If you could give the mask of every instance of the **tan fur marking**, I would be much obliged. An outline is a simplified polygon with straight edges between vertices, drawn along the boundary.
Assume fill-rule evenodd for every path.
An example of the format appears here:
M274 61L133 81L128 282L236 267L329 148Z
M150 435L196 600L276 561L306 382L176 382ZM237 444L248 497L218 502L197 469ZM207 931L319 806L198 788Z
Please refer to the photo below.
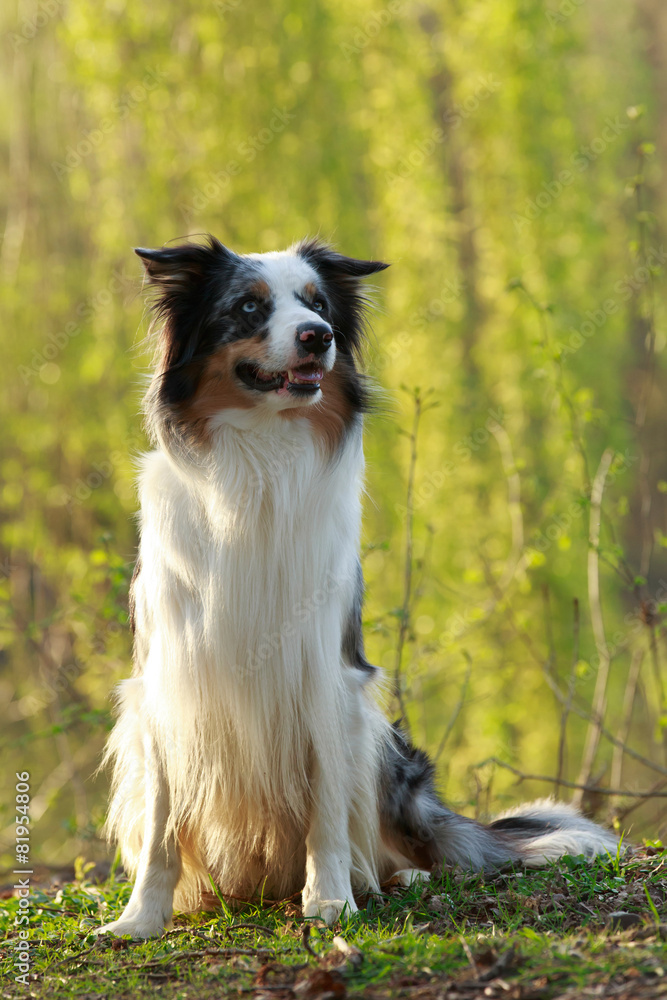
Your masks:
M307 283L304 288L304 297L310 299L314 299L317 294L317 286L313 283Z
M259 279L249 286L249 292L257 298L264 299L271 299L271 292L269 286L266 281Z
M251 394L239 385L234 372L237 363L241 360L263 362L265 354L265 346L259 338L251 338L223 346L207 359L197 390L193 398L181 411L181 420L189 425L191 435L198 443L208 443L208 420L223 409L252 409L256 404Z

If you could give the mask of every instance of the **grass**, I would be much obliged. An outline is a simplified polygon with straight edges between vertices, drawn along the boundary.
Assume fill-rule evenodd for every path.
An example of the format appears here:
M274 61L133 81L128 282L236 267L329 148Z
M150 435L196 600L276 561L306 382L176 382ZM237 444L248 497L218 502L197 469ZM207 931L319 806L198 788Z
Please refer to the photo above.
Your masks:
M214 914L176 915L173 929L159 939L143 942L92 936L91 929L119 914L131 891L127 881L111 879L102 885L83 879L48 890L34 887L31 899L31 968L28 986L13 981L18 898L0 899L0 932L2 936L2 997L67 998L190 998L202 1000L231 996L303 1000L404 997L416 1000L501 997L517 1000L613 996L622 998L667 997L667 853L658 845L636 851L629 859L608 858L589 863L570 857L539 871L510 870L491 876L445 869L426 884L406 890L389 885L381 895L369 897L361 911L330 930L316 920L303 920L296 899L263 907L245 903L241 909ZM631 926L621 930L610 914L620 911L631 914L621 920Z

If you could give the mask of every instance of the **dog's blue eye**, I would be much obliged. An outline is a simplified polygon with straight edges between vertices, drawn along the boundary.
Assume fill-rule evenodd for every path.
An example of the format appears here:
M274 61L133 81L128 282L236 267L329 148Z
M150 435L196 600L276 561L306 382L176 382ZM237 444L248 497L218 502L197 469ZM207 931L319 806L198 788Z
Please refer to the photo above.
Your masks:
M321 300L316 300L312 303L312 307L314 311L321 312L324 310L325 306L324 302Z
M245 313L253 313L258 309L257 303L251 299L244 302L241 307Z

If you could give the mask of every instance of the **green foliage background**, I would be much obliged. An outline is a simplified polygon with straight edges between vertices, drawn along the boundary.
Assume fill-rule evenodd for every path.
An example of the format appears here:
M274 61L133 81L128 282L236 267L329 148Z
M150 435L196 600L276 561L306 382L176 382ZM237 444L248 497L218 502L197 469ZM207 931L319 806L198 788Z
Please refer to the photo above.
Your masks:
M663 633L666 450L663 261L667 30L660 0L478 0L420 3L373 0L177 2L12 0L3 7L0 135L4 234L0 253L3 323L0 552L0 676L7 804L15 770L30 770L33 789L33 851L46 862L99 853L106 783L93 775L110 722L109 690L131 668L126 601L136 543L134 461L146 444L137 410L148 366L140 268L130 249L210 230L239 252L279 249L306 234L319 233L352 255L382 257L394 265L378 281L375 337L368 364L379 385L379 409L367 425L368 487L365 528L368 654L393 673L405 594L406 491L415 386L429 394L419 431L413 502L413 582L403 661L404 696L415 737L433 752L453 720L438 771L450 802L471 814L551 790L478 764L493 755L534 774L556 773L561 709L544 675L590 709L598 663L587 596L589 486L606 447L615 453L604 495L601 558L602 605L611 657L606 726L623 735L625 685L634 652L643 650L628 743L664 768ZM568 723L564 774L576 781L588 722L573 714ZM634 834L659 835L664 814L658 799L633 812ZM624 787L651 787L661 776L626 757ZM609 784L613 746L603 738L592 775ZM7 805L1 849L9 849L13 818ZM579 644L572 606L580 600Z

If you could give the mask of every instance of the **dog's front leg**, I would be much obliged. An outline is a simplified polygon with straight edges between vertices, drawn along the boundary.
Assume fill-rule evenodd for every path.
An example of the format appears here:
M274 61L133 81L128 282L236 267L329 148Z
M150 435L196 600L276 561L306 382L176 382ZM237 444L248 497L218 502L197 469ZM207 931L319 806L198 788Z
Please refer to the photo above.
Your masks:
M306 842L306 883L302 893L303 915L309 917L320 916L329 926L337 920L345 907L349 913L357 910L351 887L351 856L348 815L349 799L345 785L345 777L331 765L317 763L312 784L312 806Z
M144 735L145 803L144 835L134 887L129 901L120 918L100 928L97 932L131 936L137 938L160 936L171 921L173 909L173 893L181 872L180 854L174 836L166 836L170 804L168 785L152 739L149 735Z

